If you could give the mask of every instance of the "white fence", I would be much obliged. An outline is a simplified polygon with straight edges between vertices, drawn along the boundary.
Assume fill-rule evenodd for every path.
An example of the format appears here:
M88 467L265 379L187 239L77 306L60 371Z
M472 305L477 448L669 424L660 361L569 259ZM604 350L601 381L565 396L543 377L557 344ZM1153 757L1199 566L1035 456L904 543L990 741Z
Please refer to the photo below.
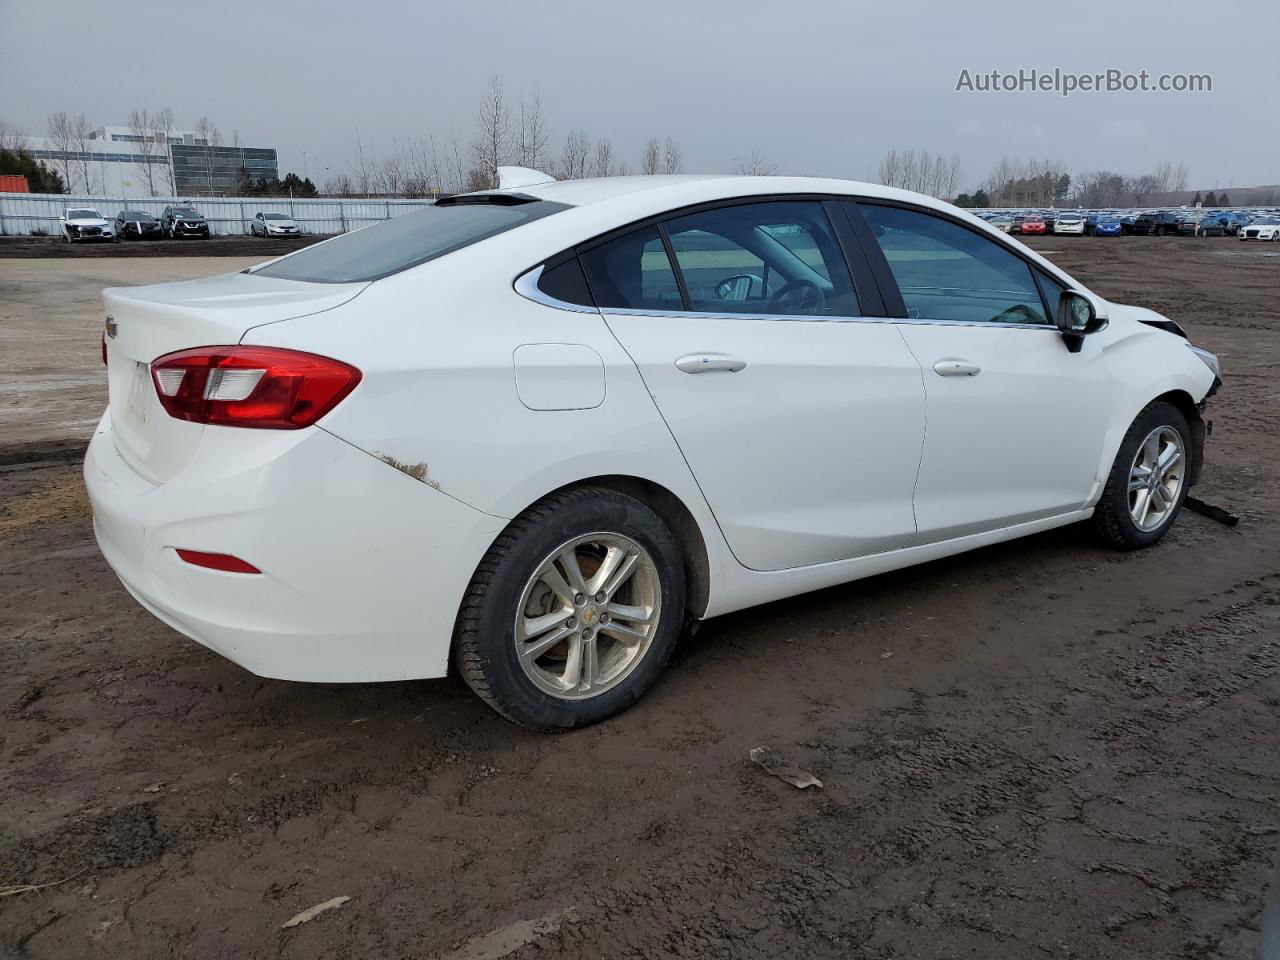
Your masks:
M59 217L70 207L93 207L109 220L122 210L141 210L159 218L166 206L180 204L193 206L208 220L212 235L229 236L248 235L251 221L259 211L281 213L296 220L304 234L330 235L341 233L400 215L430 204L432 200L306 198L293 199L276 197L216 198L124 198L118 196L0 193L0 235L14 236L59 235Z

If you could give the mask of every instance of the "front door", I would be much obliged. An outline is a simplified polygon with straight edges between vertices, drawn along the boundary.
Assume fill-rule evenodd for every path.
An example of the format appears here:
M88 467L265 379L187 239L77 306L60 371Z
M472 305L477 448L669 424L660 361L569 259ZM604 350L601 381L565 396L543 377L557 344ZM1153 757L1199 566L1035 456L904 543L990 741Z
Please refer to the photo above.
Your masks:
M1111 396L1100 342L1090 337L1078 354L1069 352L1045 304L1063 288L1003 245L975 230L920 210L866 203L858 205L869 223L901 296L900 329L923 371L927 403L927 437L915 494L918 543L938 541L1069 512L1082 507L1096 489Z

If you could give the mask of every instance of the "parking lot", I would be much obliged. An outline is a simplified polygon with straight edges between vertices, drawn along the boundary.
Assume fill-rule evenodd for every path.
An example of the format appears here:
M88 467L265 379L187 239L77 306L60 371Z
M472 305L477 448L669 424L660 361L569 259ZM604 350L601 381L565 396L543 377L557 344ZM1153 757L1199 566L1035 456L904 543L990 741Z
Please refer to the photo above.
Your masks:
M1103 550L1073 527L721 618L684 642L671 671L637 707L603 725L553 738L502 722L455 678L385 685L314 686L259 679L169 630L133 603L96 552L76 459L106 399L99 349L101 287L237 271L263 257L0 258L0 715L0 888L0 957L158 957L842 957L1252 957L1280 824L1280 760L1274 745L1280 694L1280 298L1280 246L1222 239L1045 237L1028 241L1105 297L1166 312L1223 361L1225 385L1208 412L1215 425L1199 496L1241 516L1235 529L1188 511L1158 547L1128 556ZM746 755L765 744L824 784L802 791L765 774ZM300 910L337 897L351 898L307 924L281 929Z

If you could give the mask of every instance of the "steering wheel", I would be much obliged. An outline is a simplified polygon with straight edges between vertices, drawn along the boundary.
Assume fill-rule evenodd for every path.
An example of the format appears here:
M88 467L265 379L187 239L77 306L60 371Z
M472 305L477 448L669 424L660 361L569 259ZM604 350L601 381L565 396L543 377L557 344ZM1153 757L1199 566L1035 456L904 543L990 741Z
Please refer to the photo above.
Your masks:
M825 297L820 287L814 282L802 278L787 283L769 298L768 305L770 313L793 315L815 315L821 312L825 306Z
M1043 318L1035 311L1024 304L1015 304L992 318L991 322L1022 323L1030 323L1043 324Z

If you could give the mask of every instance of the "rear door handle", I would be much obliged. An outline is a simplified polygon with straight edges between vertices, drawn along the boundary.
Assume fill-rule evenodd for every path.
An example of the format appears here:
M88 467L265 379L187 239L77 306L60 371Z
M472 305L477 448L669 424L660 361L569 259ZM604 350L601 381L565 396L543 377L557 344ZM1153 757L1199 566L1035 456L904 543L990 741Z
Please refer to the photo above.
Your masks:
M746 362L740 359L723 354L713 353L702 353L683 356L675 361L675 366L684 373L695 374L713 371L739 372L747 366Z
M933 368L938 375L946 377L975 376L979 374L981 370L980 366L968 361L956 359L944 359L936 362Z

